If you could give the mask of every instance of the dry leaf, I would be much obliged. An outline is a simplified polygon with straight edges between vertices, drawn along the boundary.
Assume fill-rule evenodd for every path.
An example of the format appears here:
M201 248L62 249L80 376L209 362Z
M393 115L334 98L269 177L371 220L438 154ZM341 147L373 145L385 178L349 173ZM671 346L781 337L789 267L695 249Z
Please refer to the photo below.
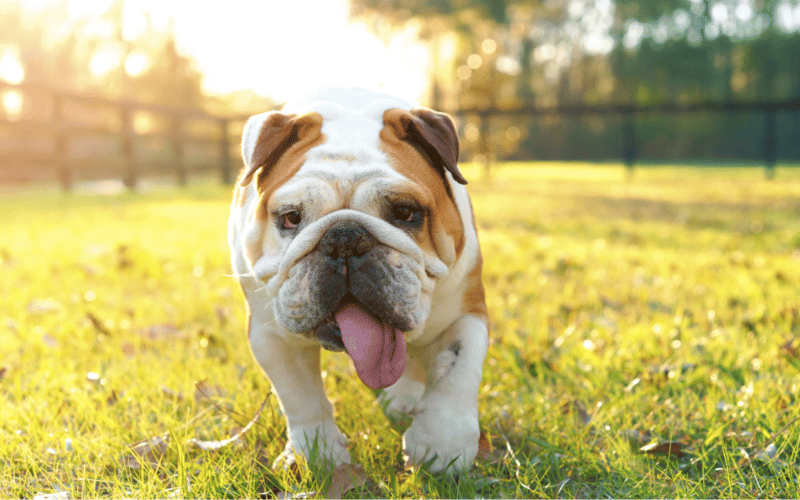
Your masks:
M493 451L493 447L489 436L485 432L481 431L479 438L479 448L478 452L479 456L482 454L491 454Z
M251 421L243 428L232 437L224 440L214 441L205 441L194 438L189 442L206 451L215 451L237 440L253 426L259 418L261 409L259 410Z
M295 493L287 492L279 492L275 495L277 500L302 500L314 498L318 495L316 491L306 491L304 492L299 492Z
M43 343L49 347L54 348L58 347L60 345L59 344L58 340L54 337L48 334L43 334L42 339Z
M128 256L128 247L125 245L119 245L117 248L118 268L122 269L126 269L130 267L134 264L133 260Z
M579 401L569 401L562 404L561 408L562 414L566 415L572 413L577 416L581 423L588 425L591 421L591 417L586 410L584 405Z
M175 338L182 339L186 337L186 333L176 326L168 324L151 325L149 328L140 330L139 334L143 337L153 341L175 339Z
M792 420L779 430L772 435L762 446L762 449L759 453L755 454L755 458L762 460L777 460L783 462L775 458L777 453L777 449L774 445L775 439L790 427L799 421L800 421L800 415ZM751 462L753 459L745 452L745 457L739 462L739 466L743 467Z
M87 263L82 263L78 265L81 270L89 277L94 276L100 273L100 268L96 265L91 264Z
M225 390L221 386L217 385L212 387L208 385L205 380L201 380L194 383L196 390L194 396L195 401L198 402L205 400L211 400L212 397L223 397L227 395Z
M683 446L680 442L654 442L641 447L639 451L648 454L674 457L678 458L684 456L685 454L682 450Z
M770 443L767 447L757 454L755 458L760 460L769 461L775 459L777 455L777 448L774 443Z
M0 380L2 380L8 371L8 367L4 366L2 367L0 367Z
M781 351L786 355L793 358L800 358L800 338L794 337L790 339L781 346Z
M571 481L571 477L566 477L566 478L559 482L557 486L556 496L559 496L563 488Z
M503 454L499 449L494 449L491 440L491 436L483 431L481 431L479 439L479 447L476 459L487 461L493 464L502 460Z
M168 435L157 436L145 441L139 442L131 447L133 454L124 455L121 460L122 466L130 468L137 469L141 468L141 462L148 462L152 464L158 463L158 459L165 454L168 448Z
M116 391L112 389L111 394L107 397L106 401L107 405L111 406L112 405L116 403L119 399L120 397L124 395L124 391L121 391L118 395Z
M135 356L135 352L136 352L135 348L133 344L128 342L129 343L126 343L122 344L121 349L123 353L126 357L131 358Z
M87 318L95 329L100 333L106 336L110 336L111 334L109 330L105 326L101 320L91 312L87 312Z
M632 391L641 381L639 377L635 377L624 389L623 388L624 392L628 393Z
M55 312L61 309L61 304L52 298L46 299L35 299L30 302L27 306L27 312L31 313L40 314Z
M5 322L5 326L13 333L17 333L18 331L18 323L11 318L6 318Z
M788 463L778 457L778 451L776 445L771 442L768 446L757 454L754 459L759 461L765 464L769 464L777 469L781 469L789 465Z
M649 433L640 431L633 429L628 429L619 433L628 440L632 446L641 447L648 444L652 442L652 437Z
M366 472L361 464L341 464L334 469L330 485L325 495L326 498L333 499L341 499L343 494L357 487L362 485L366 482L367 476Z
M230 317L231 317L232 313L231 309L229 307L225 307L217 306L215 310L216 315L220 323L223 325L227 324Z
M165 436L156 436L148 440L143 441L136 444L131 447L133 452L140 456L151 459L160 457L168 450L168 436L164 435Z
M206 451L215 451L237 440L249 430L258 420L262 411L270 397L271 393L269 393L248 424L243 427L240 431L228 439L217 441L205 441L194 438L188 442Z
M135 455L129 454L123 456L120 460L120 465L125 468L138 470L141 469L141 459Z
M165 395L173 398L180 402L181 402L185 399L183 394L177 391L175 391L167 387L162 386L161 388L161 392Z
M34 495L33 500L70 500L71 497L68 491L58 491L58 492L46 494L41 493Z
M180 499L184 498L183 492L182 488L178 487L179 488L173 488L166 491L166 497L164 498L171 499ZM187 492L188 490L190 488L187 488Z

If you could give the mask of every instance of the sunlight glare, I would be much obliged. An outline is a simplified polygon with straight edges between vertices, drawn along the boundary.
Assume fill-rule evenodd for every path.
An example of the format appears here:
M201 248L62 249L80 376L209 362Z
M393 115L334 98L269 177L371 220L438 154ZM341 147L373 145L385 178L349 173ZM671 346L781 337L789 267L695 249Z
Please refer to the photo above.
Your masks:
M2 93L2 98L0 102L5 113L5 117L12 121L17 121L21 117L23 105L23 93L17 90L8 90Z
M419 99L428 89L428 74L431 64L427 48L417 37L417 28L378 37L364 24L348 19L349 0L265 0L254 2L247 0L228 0L224 4L186 0L126 0L123 7L123 38L130 43L145 32L149 22L156 31L173 32L180 51L196 60L197 67L204 75L203 87L212 94L251 89L281 102L324 86L359 86L383 89L412 100ZM89 69L94 76L102 76L122 66L130 76L141 74L153 63L139 56L125 57L120 47L101 48L90 60ZM115 0L65 0L70 18L96 17L108 12ZM52 5L58 0L19 0L29 8L46 4ZM2 68L0 77L19 79L19 70Z
M92 57L89 63L89 69L93 76L102 76L118 68L121 62L121 48L113 46L105 46Z
M0 53L0 79L15 85L22 83L25 77L25 72L20 60L19 50L13 47L5 47Z
M293 2L229 0L224 11L203 5L175 0L176 35L180 45L194 56L206 77L204 84L208 91L219 92L249 88L282 101L325 85L380 87L414 100L427 88L428 52L408 33L397 34L385 45L365 25L351 22L347 16L348 0L298 0ZM220 36L209 36L209 29L220 31Z
M86 16L98 16L108 11L114 2L114 0L70 0L68 3L67 12L70 17L77 19Z
M134 52L127 56L124 63L125 71L129 76L134 77L140 76L142 74L149 68L152 63L150 56L144 53L138 52Z

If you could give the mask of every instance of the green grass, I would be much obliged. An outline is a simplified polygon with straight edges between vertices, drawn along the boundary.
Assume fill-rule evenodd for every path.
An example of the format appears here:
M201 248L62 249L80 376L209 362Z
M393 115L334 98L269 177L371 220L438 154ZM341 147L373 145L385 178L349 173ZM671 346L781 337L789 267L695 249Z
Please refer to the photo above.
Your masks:
M488 303L494 326L480 397L481 424L495 448L478 459L474 470L457 481L401 469L401 428L388 423L369 390L360 383L344 355L324 355L325 382L355 461L363 465L368 479L346 497L800 497L800 407L800 171L779 168L776 181L765 181L761 170L738 169L642 168L629 181L620 166L532 164L498 166L487 183L476 168L466 167L482 240ZM230 277L225 232L229 190L200 184L181 192L108 197L15 192L0 199L0 497L22 497L67 490L71 497L254 497L327 490L331 472L272 471L270 465L285 444L284 425L274 398L268 401L257 423L239 440L216 451L202 451L188 441L227 439L252 418L269 391L269 384L253 360L245 340L241 291ZM162 442L136 461L131 446L158 435ZM647 454L639 449L650 442L664 445ZM210 397L195 396L199 380Z

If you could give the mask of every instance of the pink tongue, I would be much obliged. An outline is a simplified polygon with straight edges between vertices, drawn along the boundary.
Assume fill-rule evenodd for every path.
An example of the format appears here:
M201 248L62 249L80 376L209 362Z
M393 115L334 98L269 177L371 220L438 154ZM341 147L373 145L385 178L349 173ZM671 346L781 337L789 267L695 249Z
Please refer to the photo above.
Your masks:
M345 348L353 360L356 371L364 384L373 389L388 387L397 381L405 370L407 355L405 340L403 333L384 324L379 323L369 314L360 307L354 304L347 304L334 315L339 326Z

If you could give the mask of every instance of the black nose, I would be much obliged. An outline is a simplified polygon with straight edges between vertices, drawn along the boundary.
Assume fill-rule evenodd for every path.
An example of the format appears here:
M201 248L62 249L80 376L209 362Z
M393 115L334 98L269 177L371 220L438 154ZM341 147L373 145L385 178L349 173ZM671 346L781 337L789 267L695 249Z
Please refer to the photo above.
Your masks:
M370 235L368 231L358 224L353 222L345 221L337 223L330 227L320 241L318 247L321 252L333 259L347 259L352 256L357 257L361 257L376 245L375 239Z

